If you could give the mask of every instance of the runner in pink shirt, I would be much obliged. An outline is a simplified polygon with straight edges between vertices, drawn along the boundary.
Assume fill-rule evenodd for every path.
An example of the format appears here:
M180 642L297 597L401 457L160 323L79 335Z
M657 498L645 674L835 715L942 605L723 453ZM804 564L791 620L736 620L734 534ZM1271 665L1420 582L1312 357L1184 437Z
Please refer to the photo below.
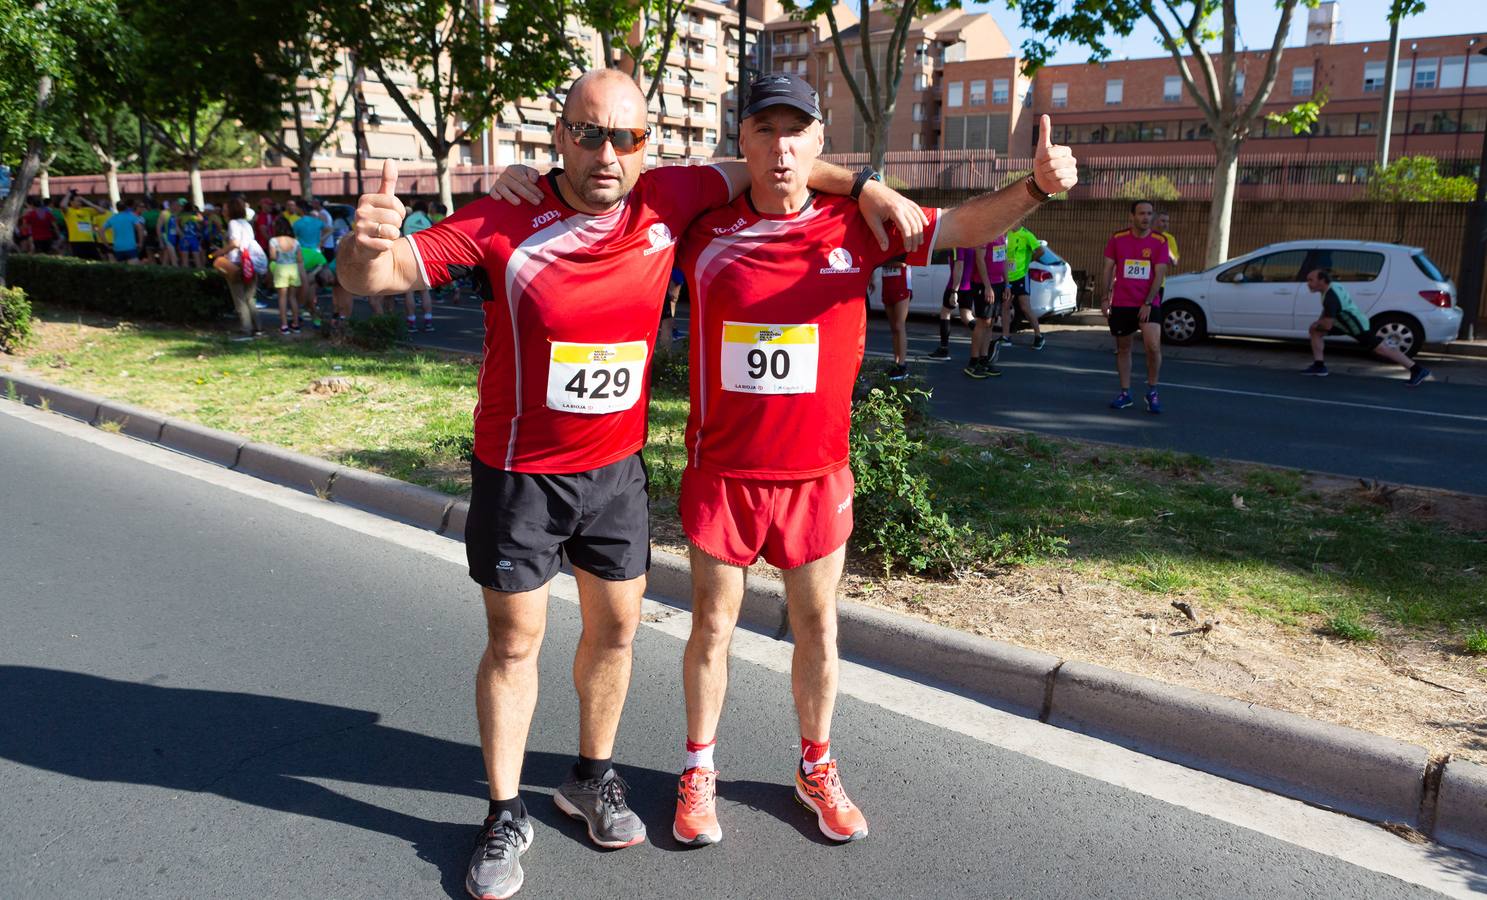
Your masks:
M1159 316L1152 314L1160 302L1160 289L1170 261L1167 240L1151 231L1154 208L1150 201L1138 200L1131 205L1131 226L1112 235L1105 247L1103 273L1095 293L1103 298L1102 308L1117 346L1117 367L1121 391L1109 405L1115 409L1124 409L1134 405L1130 390L1133 335L1141 331L1147 361L1148 383L1145 399L1148 411L1156 415L1162 411L1158 394L1158 383L1161 358Z

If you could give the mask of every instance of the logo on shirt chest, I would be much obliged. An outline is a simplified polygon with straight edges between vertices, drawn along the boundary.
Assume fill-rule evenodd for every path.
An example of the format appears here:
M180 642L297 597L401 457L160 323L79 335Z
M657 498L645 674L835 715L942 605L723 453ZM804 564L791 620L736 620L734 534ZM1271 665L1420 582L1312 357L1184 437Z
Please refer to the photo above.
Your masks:
M675 242L671 231L665 223L658 222L650 226L647 233L650 246L642 252L648 256L667 249L673 246Z
M746 222L744 218L740 217L735 222L728 226L721 226L712 228L713 233L720 235L732 234L745 226Z
M1152 255L1152 249L1148 247L1142 249L1142 254L1143 258L1149 259Z
M819 274L850 274L859 272L859 268L855 266L851 253L845 248L838 247L830 251L827 256L827 267L819 270Z
M532 227L534 230L560 217L561 213L557 210L550 210L532 219Z

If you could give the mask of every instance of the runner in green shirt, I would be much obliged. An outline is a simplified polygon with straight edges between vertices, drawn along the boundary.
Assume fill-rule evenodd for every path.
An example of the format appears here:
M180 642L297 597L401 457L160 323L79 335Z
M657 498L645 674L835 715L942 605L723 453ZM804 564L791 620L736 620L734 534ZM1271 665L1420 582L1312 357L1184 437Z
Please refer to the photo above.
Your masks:
M1320 268L1307 273L1306 280L1309 290L1322 295L1322 316L1309 326L1309 335L1314 362L1301 372L1306 375L1326 377L1329 373L1324 362L1325 338L1332 335L1349 336L1378 356L1402 366L1408 371L1407 387L1416 387L1431 376L1430 370L1411 359L1396 347L1385 343L1372 331L1369 319L1353 302L1347 290L1340 284L1333 282L1331 270Z
M1045 343L1037 317L1032 313L1030 305L1030 290L1028 286L1028 270L1031 262L1041 251L1042 243L1027 227L1019 227L1007 234L1007 271L1008 289L1017 305L1031 324L1034 331L1033 350L1042 350ZM1010 331L1013 314L1013 304L1004 304L1002 309L1000 345L1011 346Z

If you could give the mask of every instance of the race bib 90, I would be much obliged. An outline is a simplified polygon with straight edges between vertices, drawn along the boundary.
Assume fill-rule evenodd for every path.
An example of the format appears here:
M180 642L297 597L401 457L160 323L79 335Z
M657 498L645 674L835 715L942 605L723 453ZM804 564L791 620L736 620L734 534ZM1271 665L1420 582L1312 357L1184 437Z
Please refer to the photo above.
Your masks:
M1152 276L1151 271L1151 264L1149 260L1137 260L1127 259L1124 263L1124 278L1132 280L1150 280Z
M815 324L777 325L725 322L722 347L721 377L723 390L755 394L794 394L815 392L819 354L819 326Z
M1006 258L1006 245L997 245L992 248L992 262L1005 262Z
M551 346L546 404L548 408L565 412L585 414L603 414L623 411L633 407L642 393L644 370L647 357L647 344L643 340L616 344L597 344L552 342Z

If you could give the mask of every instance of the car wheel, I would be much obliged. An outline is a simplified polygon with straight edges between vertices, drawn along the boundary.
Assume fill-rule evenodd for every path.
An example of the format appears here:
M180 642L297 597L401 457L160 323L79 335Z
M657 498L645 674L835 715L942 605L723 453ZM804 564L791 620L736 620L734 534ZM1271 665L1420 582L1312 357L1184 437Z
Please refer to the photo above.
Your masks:
M1189 345L1202 340L1206 335L1206 319L1201 309L1194 303L1184 300L1173 300L1162 303L1162 335L1165 340L1176 345Z
M1385 343L1393 346L1412 358L1422 349L1425 342L1424 332L1419 322L1411 317L1399 314L1387 314L1376 318L1373 323L1373 333Z

